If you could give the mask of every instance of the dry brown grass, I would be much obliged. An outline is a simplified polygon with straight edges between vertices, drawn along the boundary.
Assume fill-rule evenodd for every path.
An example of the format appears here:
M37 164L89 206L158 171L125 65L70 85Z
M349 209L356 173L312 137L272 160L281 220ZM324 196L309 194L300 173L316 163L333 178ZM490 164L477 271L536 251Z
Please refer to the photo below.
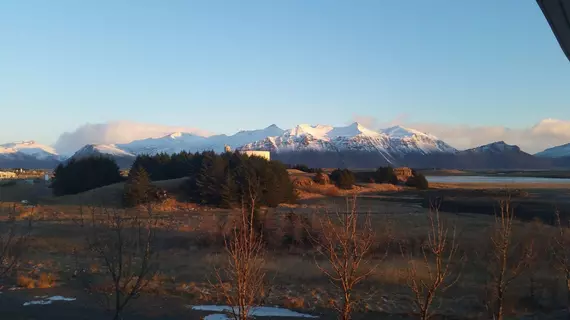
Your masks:
M299 184L295 187L299 192L299 198L302 200L329 197L344 197L361 194L372 194L382 192L397 192L405 189L405 187L389 184L362 183L356 185L351 189L340 189L332 184L321 185L314 183Z
M51 273L46 273L43 272L36 276L32 274L25 275L27 274L22 274L18 275L17 280L17 285L20 287L29 289L38 288L42 289L49 288L55 286L56 280L56 276Z
M344 191L332 186L309 185L310 189L302 191L303 201L298 205L279 208L266 217L268 254L265 270L275 285L266 303L304 309L308 308L327 307L329 302L338 298L333 295L330 284L314 265L312 260L313 248L302 246L300 242L285 245L283 239L285 234L292 231L284 216L291 210L300 217L310 218L316 207L325 207L331 211L344 206L343 195L399 191L403 188L390 185L364 184L352 190ZM180 225L176 230L165 233L160 255L165 277L152 280L153 291L159 289L166 294L184 295L188 301L211 302L218 300L205 279L212 274L212 265L220 265L224 235L228 234L228 223L231 217L231 211L202 207L171 200L156 210L172 217ZM36 208L39 214L45 217L36 230L27 259L38 261L53 259L59 262L42 268L42 273L56 275L63 279L69 275L68 265L72 265L70 254L75 247L81 252L82 234L76 232L77 226L69 220L77 217L79 196L72 196ZM425 209L407 204L380 201L378 196L360 198L359 211L372 213L373 228L382 233L388 223L395 242L403 242L418 251L425 238L427 227ZM398 248L393 248L385 262L379 259L384 253L379 250L372 253L372 264L378 264L377 271L371 278L363 282L364 287L375 290L377 300L366 302L369 310L384 310L388 312L406 312L407 300L400 300L406 293L406 275L407 261L402 258ZM443 302L443 307L459 314L475 316L480 310L483 297L480 293L484 288L484 270L478 267L466 267L459 281ZM493 216L485 215L440 213L456 225L460 249L468 253L469 264L481 263L473 252L482 249L486 243L490 227L494 221ZM565 287L551 267L546 262L537 266L536 281L540 285L536 295L554 307L565 298ZM529 290L529 280L523 277L513 284L512 294L507 297L510 312L517 313L529 308L529 304L524 302ZM26 272L29 266L23 266L18 285L40 287L41 273L31 275ZM513 226L521 236L528 234L529 223L515 221ZM93 262L80 255L81 262L94 274L100 267ZM545 238L555 231L551 226L542 226L540 232ZM426 270L419 268L417 274L420 279L427 279ZM481 188L481 184L473 185L461 184L460 187ZM431 184L435 187L458 187L453 185ZM113 185L109 189L97 190L102 193L111 192ZM182 183L182 179L176 183L170 182L174 188ZM312 175L296 172L300 176L306 177ZM58 217L69 221L56 221Z

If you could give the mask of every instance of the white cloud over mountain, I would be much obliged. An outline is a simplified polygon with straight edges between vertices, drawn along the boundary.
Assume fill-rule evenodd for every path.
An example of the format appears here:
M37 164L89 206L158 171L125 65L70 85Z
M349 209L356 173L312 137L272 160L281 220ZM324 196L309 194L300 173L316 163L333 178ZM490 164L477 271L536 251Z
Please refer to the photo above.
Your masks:
M509 128L502 126L448 125L444 124L421 122L413 122L407 121L407 116L401 116L393 120L386 122L382 122L378 118L358 115L352 118L375 129L385 127L389 124L392 125L397 123L433 135L446 142L457 149L466 149L482 145L496 141L504 141L509 144L514 144L519 146L523 150L530 153L535 153L550 147L556 146L570 142L570 121L564 120L547 118L540 121L531 127L521 128Z
M208 136L212 133L195 128L175 126L169 126L140 123L128 121L111 121L113 122L94 124L85 124L72 131L61 134L54 145L55 149L61 154L66 154L73 153L87 144L103 144L128 143L137 140L148 138L158 138L176 132L192 133L203 136Z

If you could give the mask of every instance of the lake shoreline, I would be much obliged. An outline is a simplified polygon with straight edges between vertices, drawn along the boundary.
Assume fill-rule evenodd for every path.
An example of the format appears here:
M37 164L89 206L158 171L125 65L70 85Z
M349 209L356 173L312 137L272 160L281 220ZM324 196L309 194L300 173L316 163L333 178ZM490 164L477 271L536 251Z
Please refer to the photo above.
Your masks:
M553 186L566 185L570 185L570 178L533 177L521 177L497 175L492 176L486 175L450 175L446 176L442 175L431 176L427 175L426 178L430 184L436 183L443 184L457 184L461 185L466 184L505 185L518 185L522 184L529 185L549 185Z
M462 170L452 169L424 170L420 169L419 171L427 177L434 176L474 176L497 177L530 177L541 178L564 179L570 179L570 170Z

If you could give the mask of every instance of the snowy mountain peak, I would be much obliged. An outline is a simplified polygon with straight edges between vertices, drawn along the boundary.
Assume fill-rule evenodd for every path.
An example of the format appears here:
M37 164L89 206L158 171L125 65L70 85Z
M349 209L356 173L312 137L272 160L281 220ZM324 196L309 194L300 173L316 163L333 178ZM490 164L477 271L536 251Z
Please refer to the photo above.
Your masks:
M176 132L172 133L166 137L169 137L173 139L179 138L182 137L183 133L181 132Z
M566 157L570 156L570 143L569 143L562 145L549 148L548 148L543 151L536 153L535 156L549 158L555 158Z
M357 122L355 122L345 127L337 127L332 129L328 134L332 137L351 137L360 136L377 137L381 135L380 133L376 132L365 127Z
M519 152L521 151L519 147L515 145L510 145L503 141L498 141L489 144L470 149L464 151L464 152L473 153L494 153L515 152Z
M317 139L322 139L326 138L328 132L334 128L332 126L322 125L318 125L300 124L288 131L288 135L293 136L299 137L306 136L310 136Z
M10 145L15 146L19 145L20 146L29 146L34 145L37 143L33 140L25 140L25 141L9 143L5 144L4 146Z
M8 143L0 145L0 154L23 154L34 157L40 159L55 158L59 157L57 153L54 148L37 143L32 140L25 141Z
M90 144L83 147L75 153L72 157L75 158L79 158L91 156L96 155L108 155L122 157L133 157L134 155L121 149L113 144L106 145L104 144Z
M391 127L381 130L383 133L395 138L401 138L417 136L426 136L433 139L437 139L435 136L424 133L417 130L408 128L398 125Z

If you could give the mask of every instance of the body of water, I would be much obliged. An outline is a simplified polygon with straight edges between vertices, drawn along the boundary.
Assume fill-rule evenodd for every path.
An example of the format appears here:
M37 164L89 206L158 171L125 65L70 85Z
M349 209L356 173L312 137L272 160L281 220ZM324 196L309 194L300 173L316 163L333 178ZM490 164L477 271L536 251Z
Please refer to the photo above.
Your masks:
M496 183L501 184L522 183L529 184L533 183L542 184L570 184L570 179L566 178L554 178L532 177L528 177L484 176L426 176L427 180L434 183Z

